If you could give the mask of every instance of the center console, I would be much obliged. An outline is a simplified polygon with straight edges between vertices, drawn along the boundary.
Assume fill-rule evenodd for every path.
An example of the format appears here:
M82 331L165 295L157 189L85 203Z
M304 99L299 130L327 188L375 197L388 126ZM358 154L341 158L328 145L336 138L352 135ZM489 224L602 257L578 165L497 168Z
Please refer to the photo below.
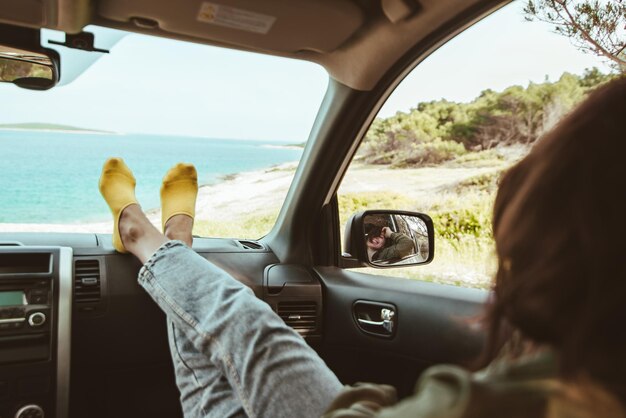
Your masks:
M72 281L72 249L64 247L43 247L1 246L0 251L0 418L66 418L68 414L69 391Z

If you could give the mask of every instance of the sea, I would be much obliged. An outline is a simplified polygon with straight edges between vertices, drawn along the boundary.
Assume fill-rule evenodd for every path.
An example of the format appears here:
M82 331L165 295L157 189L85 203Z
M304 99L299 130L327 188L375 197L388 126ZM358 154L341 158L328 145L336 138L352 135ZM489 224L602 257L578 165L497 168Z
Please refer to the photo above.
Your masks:
M63 224L107 221L110 217L109 209L98 192L98 181L103 163L110 157L122 157L132 170L137 180L136 196L145 210L159 207L159 192L162 179L169 168L179 162L193 163L197 167L200 184L212 184L222 181L225 176L241 172L258 170L301 159L302 149L282 146L282 142L221 139L160 135L92 133L84 132L0 129L0 223L59 223Z

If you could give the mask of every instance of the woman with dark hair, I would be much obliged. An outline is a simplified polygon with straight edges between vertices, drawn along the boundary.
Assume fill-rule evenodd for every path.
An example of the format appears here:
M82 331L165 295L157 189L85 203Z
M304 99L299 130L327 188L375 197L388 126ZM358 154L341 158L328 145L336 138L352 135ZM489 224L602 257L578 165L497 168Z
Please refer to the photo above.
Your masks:
M338 380L308 345L261 301L249 289L189 249L197 188L195 168L180 164L167 174L162 190L164 236L151 225L135 201L133 175L120 159L106 162L100 188L115 217L114 244L119 251L129 251L145 263L138 280L169 317L170 342L185 416L221 416L302 417L323 415L328 418L375 417L470 418L487 417L605 418L626 417L626 266L622 259L626 234L626 138L623 120L626 116L626 78L622 77L598 89L503 176L495 203L493 225L499 266L486 315L488 341L482 371L472 373L455 366L434 366L423 373L414 395L396 404L394 389L383 385L360 385L342 389Z
M480 372L471 373L455 366L435 366L424 372L413 397L371 415L379 417L496 417L603 418L626 417L626 266L622 254L626 248L626 136L624 120L626 116L626 77L621 77L597 90L538 143L526 157L510 169L501 180L494 207L493 228L499 264L491 299L486 308L487 344L481 363L484 368ZM369 416L343 410L347 415L329 413L328 418ZM330 409L341 410L341 394Z
M626 116L626 78L622 77L593 92L590 97L535 146L530 154L507 172L501 182L494 208L493 227L499 264L493 288L494 294L486 315L489 326L487 356L493 357L502 343L517 333L526 341L554 353L556 373L562 383L578 390L593 384L626 405L626 285L626 264L623 260L626 235L626 134L624 120Z

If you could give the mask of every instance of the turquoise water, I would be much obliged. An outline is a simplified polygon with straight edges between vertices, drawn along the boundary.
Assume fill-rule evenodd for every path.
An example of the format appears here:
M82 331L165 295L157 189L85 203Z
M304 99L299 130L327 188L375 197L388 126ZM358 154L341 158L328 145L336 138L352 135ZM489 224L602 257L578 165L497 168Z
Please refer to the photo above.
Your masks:
M137 180L137 196L144 209L159 207L159 190L162 177L171 166L181 161L194 163L198 171L200 184L216 183L223 175L259 169L286 162L299 160L302 150L267 147L268 142L131 134L126 135L0 130L0 223L67 223L101 221L109 220L109 212L98 191L98 180L103 162L110 156L122 157L133 171Z

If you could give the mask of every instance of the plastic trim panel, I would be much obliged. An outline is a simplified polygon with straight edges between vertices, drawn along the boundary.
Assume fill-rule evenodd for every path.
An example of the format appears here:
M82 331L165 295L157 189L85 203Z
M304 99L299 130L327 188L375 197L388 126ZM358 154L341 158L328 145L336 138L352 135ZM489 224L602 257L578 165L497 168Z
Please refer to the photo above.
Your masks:
M72 273L73 249L67 247L61 247L59 253L59 290L58 313L57 356L57 379L56 386L57 400L56 404L57 408L56 413L57 418L67 418L69 414L69 390L71 351L72 284L73 286Z

